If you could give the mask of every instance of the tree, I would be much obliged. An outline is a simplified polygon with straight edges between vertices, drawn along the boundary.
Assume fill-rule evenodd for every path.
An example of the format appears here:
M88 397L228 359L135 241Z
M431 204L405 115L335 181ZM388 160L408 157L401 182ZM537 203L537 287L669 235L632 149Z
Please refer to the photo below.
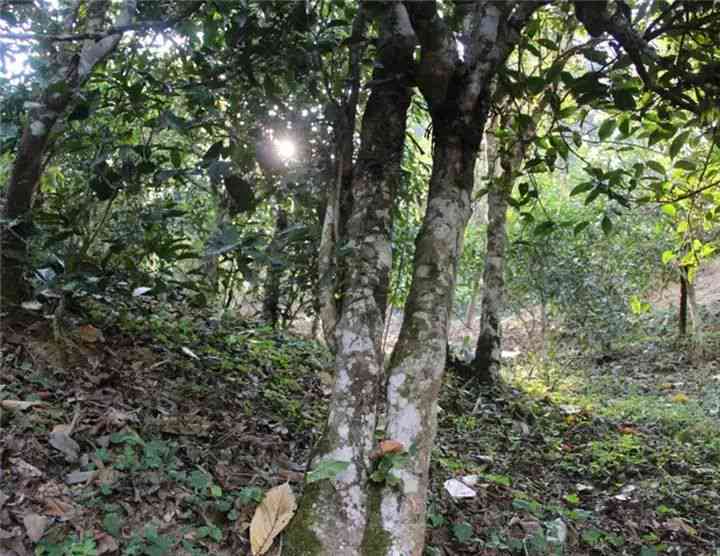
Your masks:
M408 12L409 24L395 30L409 36L414 31L422 50L415 72L418 86L427 103L433 127L433 168L424 223L417 239L412 284L405 308L405 319L388 369L384 434L385 442L371 451L375 404L371 399L377 391L376 363L356 369L345 367L343 355L338 355L338 372L327 429L320 450L326 457L314 460L315 466L341 461L345 468L332 486L310 485L290 544L302 539L305 544L291 548L300 554L421 554L424 546L426 496L430 456L436 429L437 401L442 382L449 317L452 303L455 275L465 225L470 213L474 164L488 114L493 81L535 13L546 2L455 2L443 16L437 2L390 3L396 13ZM645 72L646 41L641 39L622 10L610 15L607 2L593 2L592 14L584 2L576 2L577 16L594 35L608 31L633 58L638 72ZM354 329L338 335L351 352L372 353L376 341L366 319L359 335ZM370 150L379 138L367 134L362 148ZM348 282L350 288L361 286L359 274ZM375 490L366 481L372 476L382 484ZM371 452L377 457L374 464L369 459ZM648 77L646 87L656 87ZM373 475L366 470L375 464Z
M4 218L18 224L4 231L2 238L2 275L0 279L0 299L8 303L17 303L22 297L24 290L21 277L24 269L25 243L29 221L29 216L42 174L46 154L53 130L76 98L80 89L94 70L117 46L122 36L122 31L112 29L103 34L110 9L110 2L106 0L94 0L88 4L82 17L79 1L64 21L64 32L69 35L84 28L88 36L78 48L65 48L62 43L56 43L50 55L53 72L46 87L31 105L6 188ZM130 24L135 14L135 0L126 0L114 27L121 28Z
M381 345L387 299L391 261L392 208L399 182L408 110L412 93L409 77L415 40L404 8L398 1L377 5L365 4L374 11L378 24L377 54L370 93L362 119L361 144L353 173L351 211L343 239L348 251L344 263L347 273L336 334L336 379L331 398L327 429L310 464L316 469L342 462L343 468L333 483L325 481L308 484L297 516L288 536L289 554L360 554L376 541L365 533L373 503L368 487L377 418L378 395L383 377L384 357Z

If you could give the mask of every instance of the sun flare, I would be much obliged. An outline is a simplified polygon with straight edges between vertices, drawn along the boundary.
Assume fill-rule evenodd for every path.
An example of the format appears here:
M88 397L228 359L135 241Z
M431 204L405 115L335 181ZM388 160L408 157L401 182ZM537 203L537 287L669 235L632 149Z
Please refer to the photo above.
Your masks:
M275 140L275 147L277 152L279 156L282 160L289 160L293 158L296 154L296 148L295 143L291 140L287 138L284 138Z

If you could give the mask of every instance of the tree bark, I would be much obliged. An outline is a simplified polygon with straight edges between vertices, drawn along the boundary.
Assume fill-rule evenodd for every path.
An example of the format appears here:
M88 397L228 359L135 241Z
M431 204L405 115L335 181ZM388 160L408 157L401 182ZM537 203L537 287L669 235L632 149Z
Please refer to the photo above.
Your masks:
M29 110L28 119L19 143L12 169L6 188L5 218L16 223L10 228L3 231L0 241L2 260L0 275L0 299L2 303L15 304L21 301L27 290L22 277L27 256L26 242L30 227L30 214L40 183L45 157L53 129L75 99L78 91L90 76L93 69L109 55L117 45L122 35L118 33L99 40L86 40L78 52L69 52L61 50L57 57L60 68L52 81ZM110 3L106 0L95 0L89 3L87 10L87 26L90 32L98 32L103 28ZM117 25L128 25L135 13L135 0L126 0L123 14L118 18ZM77 23L73 17L65 23L71 31Z
M501 317L504 305L504 263L508 199L512 185L512 178L507 183L504 179L499 182L492 180L488 192L488 219L486 256L483 277L483 289L480 330L473 364L475 375L480 382L493 385L498 383L501 363L502 337Z
M688 280L687 278L688 274L685 266L680 268L680 285L679 320L679 334L683 337L687 335L688 299Z
M277 213L274 233L269 252L271 261L268 267L263 305L263 316L264 320L275 328L279 325L280 315L281 279L284 268L274 263L273 259L277 258L280 254L281 235L288 229L287 215L285 211L282 207L277 207Z
M382 338L392 257L391 247L392 205L399 180L406 128L406 118L412 92L406 73L411 65L415 39L396 3L386 3L377 8L381 12L378 63L373 74L373 86L363 117L360 149L352 180L352 210L347 226L346 242L349 252L344 263L347 275L336 334L336 379L330 402L330 412L325 433L312 459L311 467L316 468L324 462L341 461L348 463L347 468L332 480L307 484L298 512L287 533L286 552L292 555L354 556L365 553L373 539L365 535L369 512L368 476L376 426L378 394L383 373Z
M390 470L401 486L386 486L382 489L377 519L384 536L385 554L418 556L423 553L425 529L425 505L429 476L429 462L436 431L437 404L445 365L447 334L452 305L456 273L464 230L471 213L471 198L475 160L479 146L479 135L458 133L451 125L447 129L442 122L434 120L434 138L433 167L425 219L417 240L412 285L405 308L405 317L393 355L388 373L385 438L400 442L409 455ZM484 121L479 121L477 128L481 134Z
M364 35L367 23L363 4L360 4L353 24L348 72L350 90L347 98L335 106L337 113L335 121L336 155L336 176L328 192L318 255L318 304L325 342L329 349L334 352L336 347L336 331L338 316L338 303L336 297L342 272L336 259L336 252L351 210L350 199L354 165L353 156L355 151L354 142L361 74L361 61L365 48Z

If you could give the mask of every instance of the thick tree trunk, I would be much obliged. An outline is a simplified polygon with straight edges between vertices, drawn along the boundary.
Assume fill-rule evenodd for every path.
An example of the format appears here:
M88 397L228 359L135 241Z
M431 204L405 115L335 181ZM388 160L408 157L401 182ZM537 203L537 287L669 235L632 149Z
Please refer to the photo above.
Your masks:
M488 193L488 208L487 251L484 269L482 307L480 331L473 363L475 374L479 381L488 384L496 384L499 380L501 361L501 320L504 296L504 258L506 235L506 225L509 188L505 180L499 181L492 180Z
M344 263L347 277L336 334L336 380L331 398L327 429L312 459L311 467L316 468L324 462L343 461L349 466L334 479L307 484L298 512L288 532L285 552L294 555L356 556L368 552L367 543L373 540L366 536L369 508L367 484L376 425L378 394L383 376L383 354L381 345L392 257L391 244L392 206L399 179L405 137L406 121L412 90L405 74L411 64L414 36L402 30L407 26L400 18L403 14L390 5L383 8L378 56L380 63L374 73L374 85L364 113L360 149L352 181L352 211L347 226L347 245L349 252Z
M58 55L59 70L55 78L32 107L17 150L12 170L6 189L5 218L20 221L19 225L4 231L0 238L1 263L0 268L0 303L18 304L26 291L23 275L27 253L26 244L31 210L40 183L46 151L54 128L75 98L77 91L89 77L94 68L107 57L118 44L121 34L115 34L98 41L86 40L79 52L71 54L66 52ZM87 30L98 32L102 29L110 3L106 0L94 0L87 5ZM135 11L135 0L126 0L124 12L117 21L118 26L130 23ZM74 19L70 18L69 30L75 25Z
M417 556L422 555L425 532L425 505L428 486L430 457L436 431L437 404L445 365L447 334L452 305L456 271L465 227L470 216L474 166L480 139L471 140L475 135L458 133L435 122L432 178L424 223L417 240L412 285L405 308L405 317L388 372L386 425L384 438L399 441L407 452L407 458L398 461L391 472L400 485L384 485L373 520L377 525L375 542L385 547L378 554Z

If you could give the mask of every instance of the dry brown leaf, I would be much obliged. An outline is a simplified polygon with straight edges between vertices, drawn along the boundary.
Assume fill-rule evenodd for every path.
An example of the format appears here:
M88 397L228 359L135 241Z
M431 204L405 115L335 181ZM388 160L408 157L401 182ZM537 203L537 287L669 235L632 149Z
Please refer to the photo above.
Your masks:
M87 325L79 326L79 335L81 340L87 343L95 343L99 341L104 341L103 333L99 329L89 324Z
M283 531L294 515L296 508L296 501L288 482L269 490L253 516L250 527L250 536L252 556L261 556L269 550L278 534Z
M22 411L26 410L31 407L41 405L46 405L46 402L40 401L30 401L8 400L0 400L0 405L3 409L12 410Z
M54 448L63 453L68 461L72 462L77 461L78 457L79 457L80 447L77 442L64 432L51 432L49 436L49 444Z
M379 442L378 446L370 455L370 459L378 459L382 457L387 454L402 453L405 449L404 445L399 441L390 439L386 439Z
M399 453L403 451L404 447L402 443L396 440L384 440L379 443L379 450L382 454L395 453Z
M51 516L64 518L68 515L73 513L73 506L68 501L57 498L49 498L45 500L46 509L45 513Z
M23 522L28 536L32 542L38 542L44 534L49 522L48 518L35 513L31 513L24 516Z
M98 556L103 554L112 553L118 551L119 547L117 542L112 536L108 534L103 532L95 533L95 539L97 543L96 552Z

